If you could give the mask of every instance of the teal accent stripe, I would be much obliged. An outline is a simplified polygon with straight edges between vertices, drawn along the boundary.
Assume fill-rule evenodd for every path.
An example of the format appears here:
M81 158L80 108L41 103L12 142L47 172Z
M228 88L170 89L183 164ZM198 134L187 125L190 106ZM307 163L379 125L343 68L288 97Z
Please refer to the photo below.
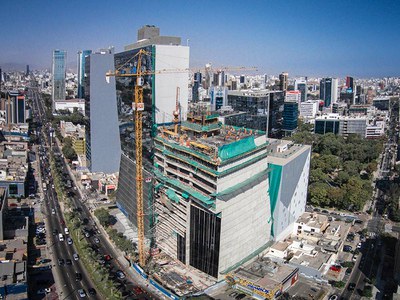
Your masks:
M271 236L274 237L274 212L278 200L278 196L280 188L281 182L282 166L273 164L269 164L269 169L271 170L269 173L269 190L268 190L270 198L271 215L269 221L269 222L273 222L271 224Z

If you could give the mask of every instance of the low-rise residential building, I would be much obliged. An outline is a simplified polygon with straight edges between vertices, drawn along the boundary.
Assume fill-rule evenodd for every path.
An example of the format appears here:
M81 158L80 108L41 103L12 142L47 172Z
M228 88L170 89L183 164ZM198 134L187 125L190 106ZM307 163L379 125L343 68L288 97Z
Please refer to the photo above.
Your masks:
M66 122L62 120L61 122L60 120L60 132L63 137L71 137L73 149L74 149L78 156L84 156L85 154L85 126L79 124L75 125L71 122Z

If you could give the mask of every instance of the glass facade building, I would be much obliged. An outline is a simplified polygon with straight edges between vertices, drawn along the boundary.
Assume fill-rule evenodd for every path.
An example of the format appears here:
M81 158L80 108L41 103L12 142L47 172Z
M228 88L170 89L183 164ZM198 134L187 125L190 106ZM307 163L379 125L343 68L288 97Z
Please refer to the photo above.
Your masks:
M232 107L236 111L245 112L246 114L245 120L242 116L235 118L229 118L226 125L243 126L247 128L255 129L268 132L268 137L275 138L281 138L283 133L282 131L283 127L284 95L283 91L255 91L257 92L242 91L238 92L234 91L230 91L228 94L228 105ZM240 124L227 124L236 121L240 121Z
M78 56L77 77L78 82L77 95L78 98L84 98L85 94L84 89L85 67L86 57L90 55L93 52L90 50L84 50L78 52Z
M121 148L118 127L118 121L116 104L115 77L110 77L110 83L108 84L105 79L106 72L114 69L114 52L113 48L108 48L91 54L85 58L85 72L84 89L83 87L85 102L85 142L86 158L88 167L91 172L96 172L113 173L119 171Z
M298 121L298 103L296 102L284 102L283 123L283 130L286 131L292 132L297 129Z
M67 52L63 50L53 50L52 69L52 90L53 110L54 108L54 101L64 101L66 97L66 66Z
M340 121L337 119L316 119L315 122L314 132L318 134L322 134L331 133L337 134L339 133Z
M135 132L132 105L134 98L134 90L136 83L136 77L116 77L117 110L118 116L120 140L122 153L121 157L119 181L119 187L117 191L117 205L133 224L137 225L136 189L135 140ZM152 178L153 160L153 136L156 132L155 118L154 87L154 75L148 75L143 77L144 82L143 87L143 94L144 110L142 113L143 159L144 177ZM143 192L145 219L145 235L149 237L153 223L152 206L153 206L152 183L147 180L143 186L144 190ZM135 49L116 54L114 57L115 68L117 69L122 66L134 72L136 71L137 61L133 57L138 53L140 49ZM142 67L142 71L154 71L154 46L148 46L143 49L150 55L143 55L141 63Z

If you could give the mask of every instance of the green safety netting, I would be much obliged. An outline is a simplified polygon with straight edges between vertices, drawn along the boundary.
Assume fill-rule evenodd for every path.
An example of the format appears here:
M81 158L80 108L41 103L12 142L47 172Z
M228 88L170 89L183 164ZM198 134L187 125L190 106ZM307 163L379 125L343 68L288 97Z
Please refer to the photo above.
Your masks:
M165 150L160 146L156 145L155 148L162 152L164 155L177 159L195 167L196 169L199 168L204 171L210 174L210 175L219 176L225 176L230 174L240 169L257 162L258 161L268 156L268 153L263 153L256 157L234 166L221 172L215 170L205 166L185 156L166 150ZM266 143L262 146L256 147L259 148L265 147ZM158 164L157 166L154 164L157 168Z
M159 184L155 185L155 191L157 191L165 184L161 183L157 183Z
M210 196L214 196L218 199L225 201L227 201L248 190L255 186L264 181L268 178L268 175L269 169L265 169L242 182L231 187L225 190L218 193L214 193Z
M219 114L213 114L212 115L208 115L207 114L206 119L214 119L219 117Z
M207 205L212 205L215 201L211 198L206 196L187 186L182 183L178 180L164 176L159 170L154 170L154 175L161 181L165 184L166 183L171 186L175 189L184 192L189 195L203 203Z
M171 189L167 189L166 192L167 197L172 201L176 202L174 203L179 203L180 201L179 197L176 195L175 191L174 191Z
M281 180L282 166L273 164L269 164L269 168L271 171L269 174L269 189L268 191L270 198L271 215L269 221L270 223L271 221L271 236L274 237L274 211L278 200L278 196L280 188Z
M229 144L224 145L218 148L218 155L221 160L227 160L229 159L250 151L254 150L256 147L254 140L254 136L250 136L248 137Z

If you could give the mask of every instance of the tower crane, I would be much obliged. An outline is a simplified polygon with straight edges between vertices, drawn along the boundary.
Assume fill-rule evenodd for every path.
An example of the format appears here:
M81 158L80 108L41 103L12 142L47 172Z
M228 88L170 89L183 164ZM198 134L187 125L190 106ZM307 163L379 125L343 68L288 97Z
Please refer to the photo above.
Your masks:
M145 268L146 260L146 253L144 247L144 222L143 187L143 179L142 144L142 112L144 111L143 92L144 76L166 73L170 73L189 72L193 70L189 69L163 69L152 71L142 70L142 58L144 55L149 56L153 55L144 49L140 49L137 53L124 64L114 71L110 71L106 73L106 80L108 83L111 76L118 77L136 77L136 83L134 89L134 97L132 105L132 108L134 112L135 134L136 184L137 221L138 235L139 265ZM173 111L175 130L177 130L178 117L180 113L179 102L179 86L176 93L176 102L175 111ZM233 70L238 71L249 70L256 70L256 68L235 67L231 68L219 68L222 70ZM136 59L136 66L133 68L123 68L126 64L131 62Z

